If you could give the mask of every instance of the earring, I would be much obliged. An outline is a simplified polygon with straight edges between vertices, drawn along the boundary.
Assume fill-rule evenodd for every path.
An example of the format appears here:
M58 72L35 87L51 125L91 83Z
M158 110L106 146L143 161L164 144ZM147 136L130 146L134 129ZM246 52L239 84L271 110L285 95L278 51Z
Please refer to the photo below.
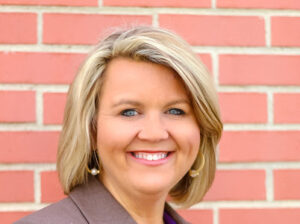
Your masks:
M98 156L96 150L93 150L93 156L92 154L91 164L95 165L98 167L93 167L91 170L87 164L86 168L88 172L89 173L94 176L98 175L100 172L100 167L98 159Z
M203 154L200 155L202 156L201 163L198 169L194 170L190 169L189 171L189 175L193 178L194 178L199 175L201 170L203 169L205 162L205 158Z

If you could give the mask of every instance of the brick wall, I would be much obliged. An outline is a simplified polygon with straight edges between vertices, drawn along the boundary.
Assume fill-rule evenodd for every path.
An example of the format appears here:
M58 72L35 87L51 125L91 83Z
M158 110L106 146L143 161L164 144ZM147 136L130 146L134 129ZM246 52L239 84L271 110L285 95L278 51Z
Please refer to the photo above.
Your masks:
M57 144L68 86L73 78L80 63L92 46L110 27L128 24L151 24L172 29L189 41L212 73L218 86L223 120L225 124L225 131L219 147L219 164L215 182L203 202L186 211L180 211L187 219L194 223L219 224L278 224L284 223L295 224L300 222L300 64L300 0L151 0L0 0L0 178L0 219L2 224L7 224L17 219L64 197L60 189L55 170L55 160Z

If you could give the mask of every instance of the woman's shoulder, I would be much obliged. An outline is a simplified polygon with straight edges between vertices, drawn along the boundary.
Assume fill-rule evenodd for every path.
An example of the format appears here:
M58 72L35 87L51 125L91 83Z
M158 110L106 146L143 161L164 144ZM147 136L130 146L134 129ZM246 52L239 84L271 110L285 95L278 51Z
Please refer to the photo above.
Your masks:
M56 203L55 203L48 206L29 215L15 222L14 224L42 224L40 223L47 224L63 224L67 223L78 224L82 224L87 223L86 220L74 202L68 197Z

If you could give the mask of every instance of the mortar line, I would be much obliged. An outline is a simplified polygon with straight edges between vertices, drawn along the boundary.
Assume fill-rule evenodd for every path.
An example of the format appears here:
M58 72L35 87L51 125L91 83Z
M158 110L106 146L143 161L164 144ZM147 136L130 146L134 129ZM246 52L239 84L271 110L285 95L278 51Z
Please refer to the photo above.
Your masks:
M266 187L265 185L266 189L266 200L269 201L273 201L274 199L274 194L273 177L273 172L272 168L266 168L266 182L265 180Z
M43 124L43 112L44 114L43 105L43 93L39 90L37 90L36 93L36 123L38 126L42 126Z
M219 56L216 52L212 52L214 53L211 53L212 61L212 74L214 78L215 84L218 88L219 84Z
M156 13L154 13L152 17L152 25L155 27L159 27L159 15Z
M37 203L41 203L41 182L40 171L36 170L34 172L34 202Z
M98 7L102 7L103 5L103 0L98 0Z
M288 9L289 10L273 9L244 9L222 8L187 8L165 7L120 7L122 6L117 7L113 6L109 7L101 7L101 11L99 11L99 6L95 7L77 6L36 6L20 5L16 6L11 5L11 6L0 6L0 12L39 12L37 11L46 12L78 13L87 14L87 13L100 14L151 14L154 12L160 13L181 14L207 15L234 15L247 16L251 15L256 16L263 16L267 15L276 16L300 16L300 11Z
M43 92L58 92L65 93L68 91L69 85L65 85L47 84L1 84L0 82L0 90L27 90Z
M216 1L218 0L211 0L211 7L212 9L216 9L217 7Z
M266 45L267 47L271 47L271 20L269 15L267 15L264 17L265 23L265 37Z
M274 108L273 93L271 92L267 92L267 112L268 120L268 124L270 124L270 125L274 123Z
M213 224L219 224L219 208L215 207L213 207Z
M37 12L37 44L40 45L41 45L43 40L42 41L43 37L43 13L41 12Z

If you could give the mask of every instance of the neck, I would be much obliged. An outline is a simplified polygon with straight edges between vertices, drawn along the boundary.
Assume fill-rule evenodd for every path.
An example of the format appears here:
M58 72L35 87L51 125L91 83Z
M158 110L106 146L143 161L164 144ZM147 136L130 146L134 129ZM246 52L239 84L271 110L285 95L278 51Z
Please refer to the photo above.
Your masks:
M159 224L163 224L163 216L165 203L168 193L168 192L153 194L145 194L138 192L129 192L119 187L118 188L118 184L112 184L105 181L101 177L101 180L104 185L110 192L114 197L125 209L138 224L151 224L155 223Z

